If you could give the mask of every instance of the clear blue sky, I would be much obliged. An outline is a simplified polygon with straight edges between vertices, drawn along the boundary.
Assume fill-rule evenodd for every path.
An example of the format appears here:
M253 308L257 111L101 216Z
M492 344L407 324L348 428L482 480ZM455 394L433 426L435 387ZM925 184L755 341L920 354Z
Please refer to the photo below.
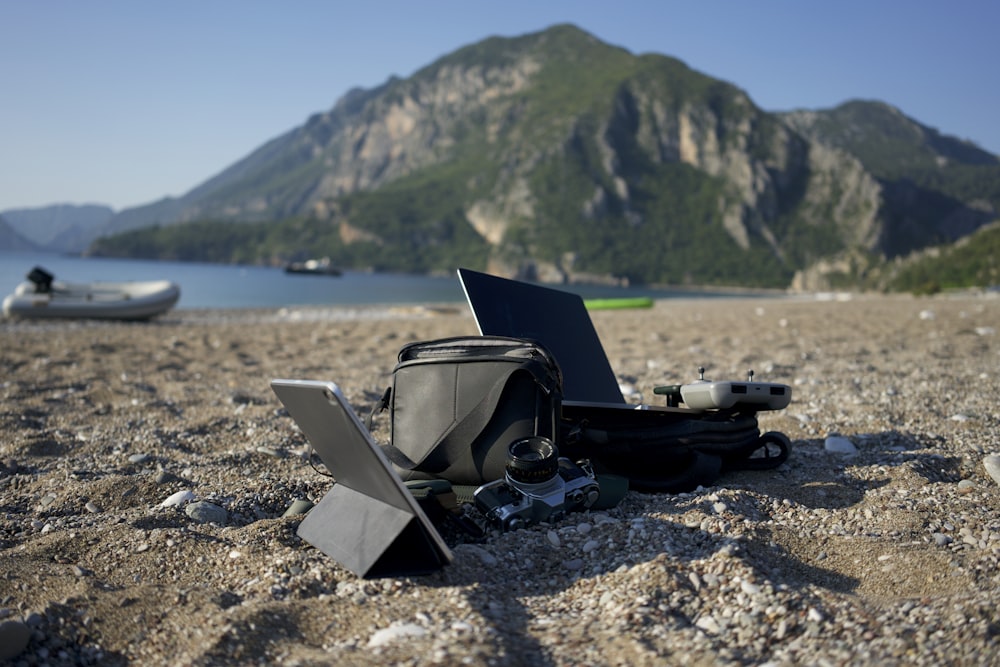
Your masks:
M804 0L614 0L406 0L393 1L119 0L0 0L0 210L63 203L102 203L120 209L187 192L269 140L305 122L312 113L329 109L350 87L375 87L392 75L407 76L444 54L492 35L515 36L567 22L634 53L661 53L679 58L695 69L738 85L763 109L826 108L854 98L885 100L922 123L1000 154L1000 3L993 0L842 0L835 2Z

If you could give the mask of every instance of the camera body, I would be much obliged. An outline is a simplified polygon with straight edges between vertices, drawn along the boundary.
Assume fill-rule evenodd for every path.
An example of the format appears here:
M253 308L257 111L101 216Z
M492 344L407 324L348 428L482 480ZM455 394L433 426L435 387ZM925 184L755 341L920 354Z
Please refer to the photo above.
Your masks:
M509 448L505 478L481 485L474 493L476 505L490 521L506 530L513 530L534 523L555 519L570 511L588 509L598 500L600 489L588 462L582 461L578 464L558 455L555 445L545 438L534 437L515 441Z

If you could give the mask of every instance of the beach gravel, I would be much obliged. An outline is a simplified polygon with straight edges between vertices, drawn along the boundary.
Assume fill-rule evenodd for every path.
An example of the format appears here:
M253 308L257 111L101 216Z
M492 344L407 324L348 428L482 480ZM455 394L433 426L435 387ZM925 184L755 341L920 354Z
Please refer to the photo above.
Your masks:
M397 352L408 342L475 333L473 320L459 305L174 312L149 323L0 321L0 634L6 637L0 658L14 665L720 665L996 665L1000 654L1000 465L1000 301L991 293L918 298L905 297L693 299L660 301L651 309L594 312L593 317L618 379L633 401L657 402L653 386L694 380L701 365L709 378L742 379L752 367L755 379L793 385L793 403L784 411L760 414L761 431L781 431L792 440L792 457L775 471L726 473L714 486L678 495L629 492L620 505L477 540L446 533L455 561L438 573L418 577L360 580L294 534L302 512L326 493L332 483L313 466L308 445L268 386L272 377L337 381L359 414L367 415L389 383ZM386 417L374 432L381 442L389 437Z

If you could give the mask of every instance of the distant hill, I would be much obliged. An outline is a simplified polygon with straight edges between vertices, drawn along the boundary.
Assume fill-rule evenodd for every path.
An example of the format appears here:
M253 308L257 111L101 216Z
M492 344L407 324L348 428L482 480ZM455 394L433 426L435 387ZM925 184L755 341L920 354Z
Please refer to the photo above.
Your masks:
M13 251L38 251L39 247L35 244L17 232L4 217L0 216L0 250Z
M881 186L885 231L878 247L890 256L898 256L932 244L954 241L997 219L997 210L1000 203L1000 159L970 143L946 136L903 115L899 110L880 102L853 101L825 111L799 111L782 115L789 125L812 140L845 151L858 159Z
M99 205L76 205L62 204L28 209L12 209L4 211L0 214L19 235L31 241L36 248L56 252L76 253L85 250L98 235L99 231L113 218L114 212L110 207Z
M1000 222L985 227L951 245L929 248L894 266L887 286L892 289L920 294L932 294L942 290L966 288L972 286L995 288L1000 285Z
M186 195L119 212L101 233L131 233L94 244L90 252L277 264L306 255L326 255L342 266L411 271L449 271L460 264L511 274L535 273L548 280L619 279L639 283L817 287L846 275L842 269L826 270L858 256L873 264L967 235L997 217L1000 202L998 157L924 126L883 102L853 101L829 110L767 113L739 88L694 70L675 58L656 54L635 55L566 24L517 38L490 38L450 53L405 79L393 78L373 89L350 91L332 109L273 139Z

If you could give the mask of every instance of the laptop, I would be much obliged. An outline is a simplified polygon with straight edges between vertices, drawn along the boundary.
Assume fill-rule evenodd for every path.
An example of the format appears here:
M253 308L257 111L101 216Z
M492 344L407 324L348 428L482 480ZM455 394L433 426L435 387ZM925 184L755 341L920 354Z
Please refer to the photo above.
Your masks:
M270 381L272 389L311 444L335 480L335 484L322 500L310 510L298 527L298 535L360 577L406 576L436 571L452 560L452 554L438 532L394 470L337 385L331 382L277 379Z
M571 407L592 407L599 408L677 410L664 407L627 404L622 394L616 377L583 300L580 295L535 284L507 279L460 267L458 275L480 334L508 336L538 341L554 355L563 373L563 405Z
M786 385L759 382L703 381L689 384L655 388L653 393L677 392L688 406L684 407L628 404L623 397L616 378L582 297L576 294L540 285L506 279L460 267L458 275L481 336L497 335L531 339L543 344L555 357L563 373L563 405L570 413L580 410L592 414L607 410L640 410L667 418L667 414L691 415L693 411L730 408L742 404L757 410L773 410L787 407L792 389Z

